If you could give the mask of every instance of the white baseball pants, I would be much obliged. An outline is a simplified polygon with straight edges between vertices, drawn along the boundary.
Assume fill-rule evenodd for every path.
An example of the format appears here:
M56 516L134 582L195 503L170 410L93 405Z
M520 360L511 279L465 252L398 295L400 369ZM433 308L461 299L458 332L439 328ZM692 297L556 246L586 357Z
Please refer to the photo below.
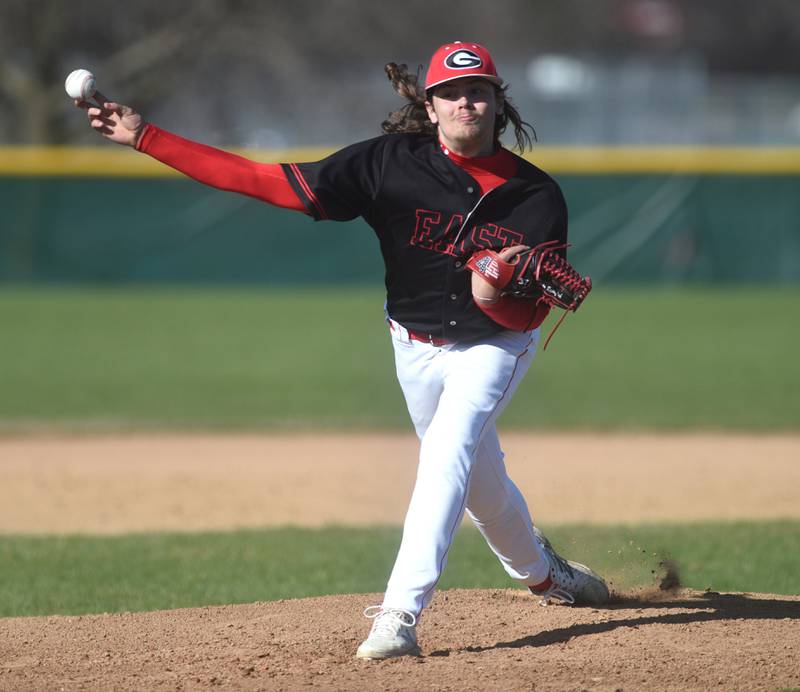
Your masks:
M414 426L421 441L417 478L405 520L402 541L383 601L384 608L400 608L418 615L429 602L446 563L449 547L466 511L512 579L535 585L547 579L549 566L533 534L533 524L524 498L506 473L495 425L496 419L512 397L534 357L539 332L527 333L504 331L480 343L437 346L409 339L407 331L398 323L390 321L397 373Z

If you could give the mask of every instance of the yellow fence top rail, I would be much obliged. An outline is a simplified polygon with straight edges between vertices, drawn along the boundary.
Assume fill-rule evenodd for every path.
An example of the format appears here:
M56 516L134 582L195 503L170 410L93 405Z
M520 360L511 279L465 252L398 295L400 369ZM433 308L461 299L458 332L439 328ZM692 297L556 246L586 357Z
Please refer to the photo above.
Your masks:
M538 146L525 157L551 174L560 174L693 174L800 174L800 148L720 147L552 147ZM109 144L95 147L0 147L0 176L50 176L155 178L180 176L181 174L145 155L132 150ZM333 152L335 148L300 148L281 150L230 150L235 153L263 162L296 162L317 160Z

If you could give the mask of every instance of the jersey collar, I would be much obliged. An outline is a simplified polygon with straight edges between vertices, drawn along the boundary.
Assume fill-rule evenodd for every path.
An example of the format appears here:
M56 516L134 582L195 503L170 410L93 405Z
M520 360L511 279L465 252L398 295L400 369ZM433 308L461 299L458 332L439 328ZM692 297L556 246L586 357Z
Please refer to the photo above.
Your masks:
M468 171L476 171L489 173L508 180L516 174L517 163L512 153L499 145L496 152L492 155L483 157L465 157L457 154L448 149L440 140L438 144L442 152L459 167Z

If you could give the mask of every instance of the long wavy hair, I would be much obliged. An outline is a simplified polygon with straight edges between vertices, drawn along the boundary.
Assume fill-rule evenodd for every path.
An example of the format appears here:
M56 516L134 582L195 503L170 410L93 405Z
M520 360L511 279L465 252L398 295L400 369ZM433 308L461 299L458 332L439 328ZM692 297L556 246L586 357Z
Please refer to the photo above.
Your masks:
M425 105L432 95L426 92L420 81L421 65L414 74L409 72L406 64L397 64L392 62L385 65L385 71L394 88L408 103L389 114L388 118L380 124L384 133L421 133L436 135L437 125L430 121ZM533 126L523 120L517 109L512 104L507 94L507 86L501 87L494 85L497 95L502 95L504 102L503 112L496 115L494 134L495 140L499 141L500 136L507 128L510 122L513 126L516 143L515 148L521 153L533 147L533 143L537 138Z

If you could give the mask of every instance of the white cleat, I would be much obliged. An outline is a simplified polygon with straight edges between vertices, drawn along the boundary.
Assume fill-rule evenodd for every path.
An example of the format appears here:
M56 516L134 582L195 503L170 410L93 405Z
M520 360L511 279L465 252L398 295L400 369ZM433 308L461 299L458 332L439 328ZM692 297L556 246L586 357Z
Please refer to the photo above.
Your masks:
M357 649L356 657L366 659L383 659L408 655L419 655L420 651L416 640L416 628L417 620L413 613L399 609L386 609L381 606L371 606L364 610L364 616L374 620L369 636Z
M608 602L610 598L609 590L603 578L585 565L565 559L558 554L544 535L536 527L534 531L550 562L549 585L539 592L530 586L531 592L540 597L540 605L546 605L553 600L557 600L567 604L588 605L600 605Z

